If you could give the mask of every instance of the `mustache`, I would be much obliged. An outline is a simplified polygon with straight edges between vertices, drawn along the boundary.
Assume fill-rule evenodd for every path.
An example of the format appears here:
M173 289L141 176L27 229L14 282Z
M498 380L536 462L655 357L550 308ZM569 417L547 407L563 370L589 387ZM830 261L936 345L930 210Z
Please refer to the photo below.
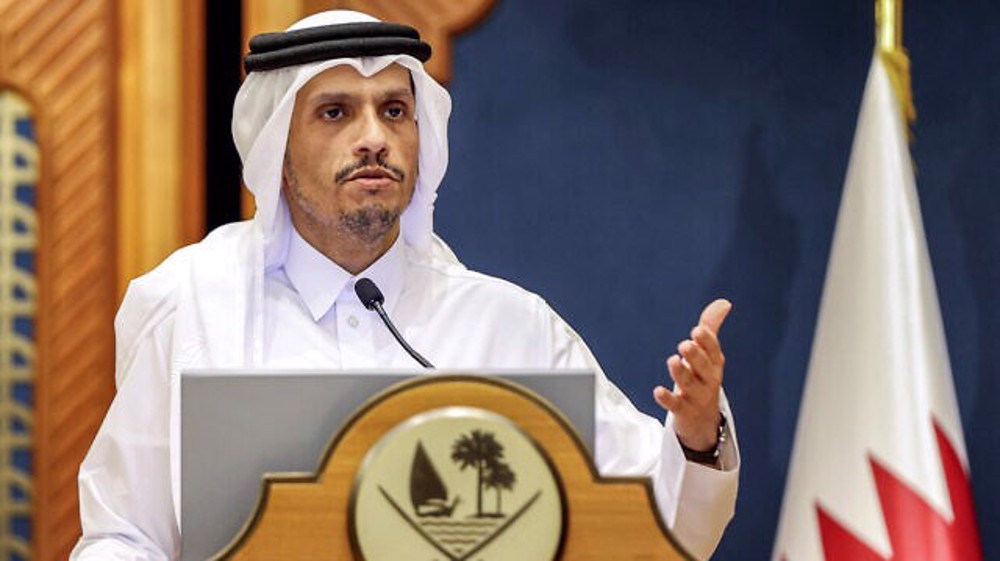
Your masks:
M373 162L366 158L362 158L357 161L342 168L335 174L335 182L339 184L344 182L352 174L362 169L372 167L376 167L384 170L390 174L394 180L401 182L405 176L405 172L399 168L388 163L381 158Z

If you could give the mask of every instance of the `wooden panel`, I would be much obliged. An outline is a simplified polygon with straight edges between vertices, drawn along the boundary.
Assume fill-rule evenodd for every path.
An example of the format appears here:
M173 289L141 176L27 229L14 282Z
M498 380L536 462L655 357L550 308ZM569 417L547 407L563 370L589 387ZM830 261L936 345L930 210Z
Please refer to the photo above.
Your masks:
M115 21L112 0L64 0L60 2L0 0L0 83L21 93L32 104L40 152L40 176L38 184L39 240L37 263L39 295L36 335L38 359L35 381L34 470L34 503L31 558L37 561L65 559L79 535L76 477L77 469L113 395L113 348L112 325L115 303L115 121L113 111L115 96Z
M249 38L256 34L281 30L286 28L306 14L301 0L286 0L282 1L268 0L244 0L243 5L244 18L243 22L244 42L244 52L248 51Z
M195 0L176 0L165 2L140 2L118 0L121 42L119 124L120 144L119 175L119 222L120 260L119 289L122 293L129 280L151 269L181 245L197 241L203 234L204 163L203 118L204 104L203 81L203 7Z
M183 6L181 21L184 32L174 39L179 42L182 55L182 86L180 102L184 105L180 124L181 128L182 149L179 162L183 167L179 189L181 201L180 241L184 244L196 242L205 235L205 106L205 9L202 0L182 0Z

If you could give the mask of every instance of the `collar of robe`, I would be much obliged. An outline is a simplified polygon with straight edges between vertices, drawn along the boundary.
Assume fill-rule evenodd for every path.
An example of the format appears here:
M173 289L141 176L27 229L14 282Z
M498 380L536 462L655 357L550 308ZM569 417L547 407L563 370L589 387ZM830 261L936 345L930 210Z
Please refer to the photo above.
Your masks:
M351 58L402 54L411 56L424 63L431 57L431 46L420 39L419 32L414 28L400 24L380 22L360 22L307 28L282 32L260 34L253 37L249 42L250 51L244 60L245 72L265 71L303 64L339 58Z

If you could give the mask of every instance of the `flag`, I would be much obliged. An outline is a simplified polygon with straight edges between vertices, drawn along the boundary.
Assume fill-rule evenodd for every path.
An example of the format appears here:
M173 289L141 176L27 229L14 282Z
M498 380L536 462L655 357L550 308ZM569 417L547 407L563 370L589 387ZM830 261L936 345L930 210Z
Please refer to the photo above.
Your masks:
M772 559L776 561L971 561L983 559L973 507L967 457L935 286L926 245L904 125L884 63L876 53L867 80L833 240Z

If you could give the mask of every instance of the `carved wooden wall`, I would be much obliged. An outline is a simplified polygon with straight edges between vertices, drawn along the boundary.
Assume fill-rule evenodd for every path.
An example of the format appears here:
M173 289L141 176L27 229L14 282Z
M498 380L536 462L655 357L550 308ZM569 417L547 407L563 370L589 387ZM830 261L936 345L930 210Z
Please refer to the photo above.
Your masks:
M30 476L28 501L13 510L30 514L30 525L18 523L18 533L31 536L30 545L0 533L0 561L16 558L49 561L66 558L80 534L76 476L81 462L113 396L113 317L127 279L143 273L180 245L198 238L202 232L202 95L201 6L198 0L136 2L129 0L0 0L0 91L10 91L29 105L37 147L35 284L37 293L33 330L35 344L29 391L32 404L28 426ZM0 385L9 382L13 372L0 371Z
M0 84L19 93L29 102L35 119L40 173L37 185L38 235L37 267L36 356L34 385L32 535L30 558L39 561L65 557L79 535L76 483L77 468L111 398L113 358L112 325L115 303L116 262L115 231L115 36L114 5L111 0L68 0L61 2L0 0Z

